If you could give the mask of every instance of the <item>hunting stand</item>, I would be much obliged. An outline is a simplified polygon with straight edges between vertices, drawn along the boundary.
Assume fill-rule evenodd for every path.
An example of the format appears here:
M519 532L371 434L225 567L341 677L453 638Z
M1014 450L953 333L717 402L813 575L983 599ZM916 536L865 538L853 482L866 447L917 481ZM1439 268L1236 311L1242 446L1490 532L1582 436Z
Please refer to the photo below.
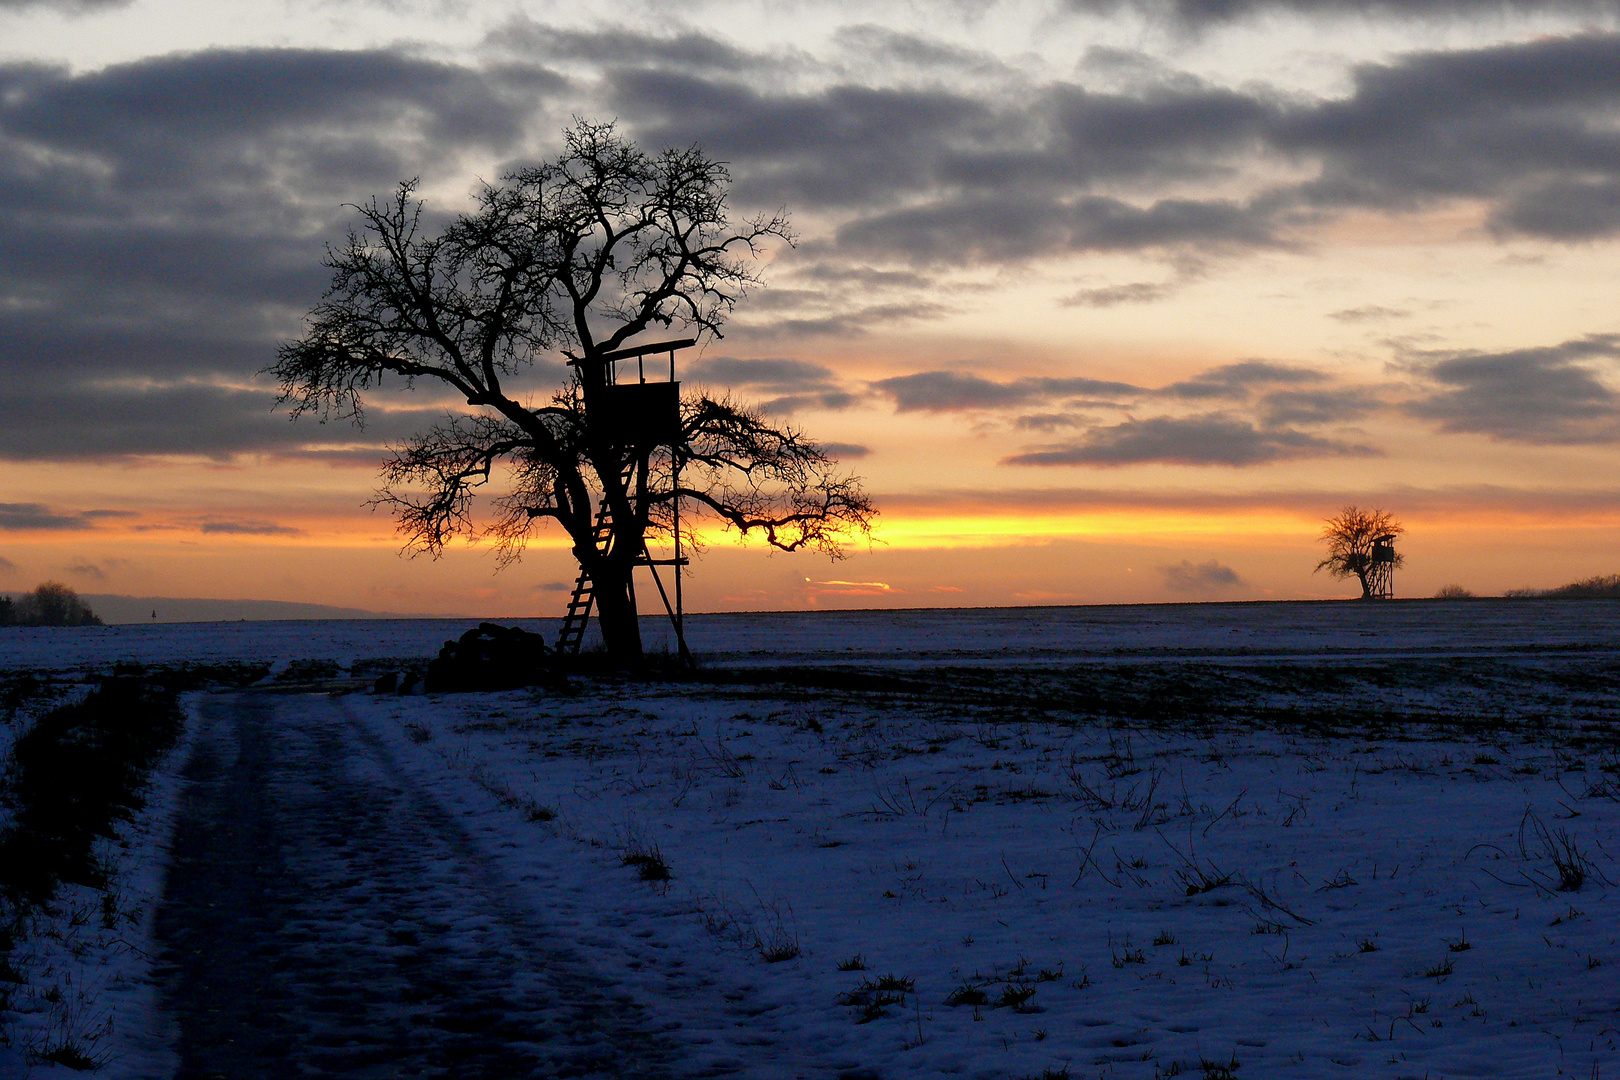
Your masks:
M669 446L671 466L673 558L655 559L646 548L644 536L633 565L648 567L675 632L680 664L690 667L693 661L684 638L682 568L691 561L682 554L679 486L681 430L679 382L675 378L675 351L695 345L696 339L678 339L618 350L597 358L604 366L608 407L603 421L611 443L623 452L620 481L633 496L633 483L647 483L647 460L658 446ZM567 655L578 655L594 603L594 585L588 570L581 568L558 637L557 652ZM607 554L614 540L610 502L604 491L594 524L594 542L601 553ZM647 381L647 356L668 352L668 380ZM636 360L636 381L623 383L617 378L620 361ZM659 566L673 567L673 603L658 571ZM632 578L629 591L634 604L634 583Z
M1376 599L1389 599L1393 597L1393 570L1398 560L1393 544L1396 533L1384 533L1373 538L1372 545L1368 556L1369 562L1367 585L1368 597Z

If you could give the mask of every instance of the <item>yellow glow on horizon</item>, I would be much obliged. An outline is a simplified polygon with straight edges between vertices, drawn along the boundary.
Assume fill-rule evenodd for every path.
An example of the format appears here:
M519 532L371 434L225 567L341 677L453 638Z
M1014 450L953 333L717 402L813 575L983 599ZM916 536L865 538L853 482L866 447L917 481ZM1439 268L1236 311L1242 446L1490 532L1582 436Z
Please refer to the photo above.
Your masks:
M1131 507L1073 511L1032 510L1027 512L997 511L939 516L884 517L873 535L877 545L906 549L969 547L995 547L1064 539L1161 540L1220 537L1273 537L1299 534L1302 528L1317 528L1314 518L1267 509L1215 513L1175 509L1159 510Z
M1062 540L1149 542L1314 540L1322 525L1319 514L1272 506L1093 506L1077 509L1038 506L967 509L943 513L905 509L884 512L872 529L873 550L975 549L1020 546ZM403 538L371 515L327 512L301 518L284 516L260 531L251 523L211 527L206 520L158 524L107 519L93 528L69 534L75 544L125 543L137 546L184 544L226 548L402 549ZM1500 505L1472 506L1431 506L1399 515L1411 538L1473 532L1517 532L1558 529L1607 529L1620 526L1620 507L1507 508ZM718 522L699 520L694 531L700 549L735 547L764 549L757 537L740 538ZM567 552L573 543L559 526L538 529L525 546L526 550ZM492 540L458 536L445 546L451 550L494 551ZM14 540L65 538L60 532L17 530ZM661 555L671 553L668 541L655 538L648 545ZM857 536L845 538L849 549L865 548L865 541Z

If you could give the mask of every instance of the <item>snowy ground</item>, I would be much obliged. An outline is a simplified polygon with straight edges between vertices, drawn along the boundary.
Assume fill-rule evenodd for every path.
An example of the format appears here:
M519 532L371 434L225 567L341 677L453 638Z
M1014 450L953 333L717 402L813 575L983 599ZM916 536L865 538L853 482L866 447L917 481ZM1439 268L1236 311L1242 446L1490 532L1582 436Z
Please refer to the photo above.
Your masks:
M693 620L693 648L730 676L683 684L585 683L575 693L282 699L368 734L417 788L460 822L521 903L651 1019L745 1076L1390 1077L1620 1075L1620 704L1620 604L1520 601L1466 604L1213 605L1009 612L714 616ZM388 623L113 628L101 637L15 637L0 644L0 666L71 670L123 660L338 660L348 665L424 657L460 625ZM164 1074L164 1018L152 982L129 957L100 999L121 1021L104 1042L118 1075ZM150 817L161 823L177 789L172 764Z

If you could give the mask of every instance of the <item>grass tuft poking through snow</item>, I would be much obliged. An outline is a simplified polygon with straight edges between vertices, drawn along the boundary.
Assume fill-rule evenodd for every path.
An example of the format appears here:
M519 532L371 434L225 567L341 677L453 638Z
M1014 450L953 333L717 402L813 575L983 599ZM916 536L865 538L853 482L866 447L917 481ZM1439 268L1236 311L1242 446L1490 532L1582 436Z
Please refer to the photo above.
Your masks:
M672 871L655 844L644 848L636 848L626 852L621 859L621 865L636 867L641 880L651 882L667 882L673 879Z

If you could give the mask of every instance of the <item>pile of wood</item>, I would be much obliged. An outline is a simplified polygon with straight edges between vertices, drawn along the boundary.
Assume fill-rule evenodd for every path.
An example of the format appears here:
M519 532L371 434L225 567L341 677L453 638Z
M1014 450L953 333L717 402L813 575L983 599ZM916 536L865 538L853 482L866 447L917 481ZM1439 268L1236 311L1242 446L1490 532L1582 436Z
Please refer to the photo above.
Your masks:
M431 693L505 690L557 682L560 670L555 652L547 646L543 637L517 627L505 627L485 621L465 633L456 641L446 641L439 654L427 667L424 690Z

